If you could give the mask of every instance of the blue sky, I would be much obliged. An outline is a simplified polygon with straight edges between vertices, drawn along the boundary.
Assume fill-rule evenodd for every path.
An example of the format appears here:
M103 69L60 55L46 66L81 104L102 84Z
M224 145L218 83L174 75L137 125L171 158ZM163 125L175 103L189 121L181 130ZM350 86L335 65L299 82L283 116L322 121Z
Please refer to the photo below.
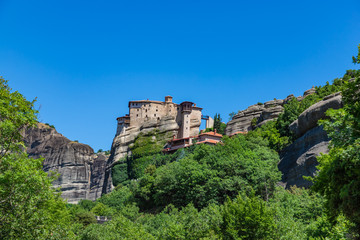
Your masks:
M55 125L58 131L70 139L88 144L95 149L110 149L116 129L116 118L128 112L127 101L144 99L163 100L165 95L172 95L177 103L189 100L204 108L203 113L212 116L219 112L224 121L228 122L228 114L259 102L284 98L290 94L300 95L314 85L321 85L343 75L346 69L355 69L350 57L355 55L360 41L360 0L349 1L285 1L139 1L9 1L0 0L0 75L9 81L10 86L30 99L38 98L36 107L40 109L39 120Z

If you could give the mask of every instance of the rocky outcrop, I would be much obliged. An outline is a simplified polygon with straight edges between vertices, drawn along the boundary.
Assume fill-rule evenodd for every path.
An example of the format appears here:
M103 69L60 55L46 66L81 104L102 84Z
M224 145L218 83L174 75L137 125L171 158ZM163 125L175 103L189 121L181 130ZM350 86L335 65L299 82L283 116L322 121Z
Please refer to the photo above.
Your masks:
M318 165L316 158L321 153L328 153L329 138L324 130L317 124L318 120L322 119L326 117L325 113L329 108L336 109L340 108L343 106L340 93L336 93L326 97L321 101L311 106L302 113L300 114L299 118L290 125L290 129L297 138L294 142L280 153L280 162L278 165L279 169L283 174L282 179L282 183L288 188L295 185L299 187L310 187L312 183L302 178L304 176L314 176L316 173L316 165Z
M41 123L34 128L30 128L25 131L24 140L27 147L27 151L30 157L35 158L44 157L43 170L50 173L54 172L59 174L59 178L53 182L54 187L59 187L62 192L62 197L68 200L69 203L76 203L82 199L86 199L95 200L101 196L105 173L105 169L107 157L103 155L96 155L91 147L87 145L72 141L60 134L53 128Z
M299 102L300 101L307 96L316 92L316 90L313 86L312 88L304 92L303 96L296 97L292 94L288 96L282 100L277 100L275 99L271 101L266 102L263 104L260 103L249 107L246 110L240 111L233 117L231 121L228 122L225 131L225 135L231 135L238 132L244 132L248 131L253 130L258 127L259 127L267 122L278 118L278 117L283 111L283 105L289 102L292 98L296 98Z
M239 112L233 117L231 121L228 122L225 131L225 135L231 135L237 132L241 131L241 132L253 130L256 127L260 126L266 122L275 119L282 113L283 109L284 100L273 100L267 102L263 104L259 104L253 105L249 107L245 110Z
M134 142L137 136L141 133L146 134L156 130L161 134L168 136L168 140L170 140L172 136L177 135L179 129L179 125L177 124L176 119L172 116L166 116L158 120L152 120L144 122L140 127L129 127L125 128L117 135L115 137L112 144L110 157L107 162L106 172L104 186L104 192L110 192L112 188L111 169L115 163L123 162L126 165L126 161L125 157L131 155L130 147ZM198 134L200 123L199 121L194 121L192 118L190 121L190 126L192 130L191 134L196 131Z
M291 131L295 134L296 137L299 137L306 133L309 130L317 126L317 123L319 119L325 118L325 114L328 109L330 108L334 109L338 109L342 107L343 106L340 93L336 93L326 97L321 101L311 106L302 113L300 115L298 119L296 120L289 126Z
M286 188L288 188L295 185L299 187L311 187L311 182L304 179L303 176L309 176L313 177L316 172L316 167L318 164L316 157L320 155L320 153L328 153L328 149L329 139L326 133L321 126L318 126L306 132L303 136L299 138L292 144L283 150L280 154L280 161L278 165L279 170L282 172L282 182Z
M145 134L154 131L156 128L161 133L169 133L169 136L177 135L177 131L179 130L179 127L175 120L175 118L171 116L167 116L160 119L160 121L154 120L147 121L143 123L140 127L132 127L124 128L122 132L118 135L116 135L113 141L111 149L111 156L109 160L113 163L128 155L132 155L130 150L129 147L135 140L137 136L141 133ZM197 123L196 126L198 127L201 125Z

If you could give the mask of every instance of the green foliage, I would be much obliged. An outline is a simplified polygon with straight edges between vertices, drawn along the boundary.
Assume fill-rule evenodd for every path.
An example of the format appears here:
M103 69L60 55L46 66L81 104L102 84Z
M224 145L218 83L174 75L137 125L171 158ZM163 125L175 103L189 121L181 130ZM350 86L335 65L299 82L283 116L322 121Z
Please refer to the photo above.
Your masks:
M357 56L353 56L352 59L354 64L360 64L360 43L358 46L358 55Z
M234 197L241 191L245 192L252 188L262 197L267 198L271 195L276 183L280 179L280 174L277 169L278 155L267 147L267 143L258 137L251 138L240 135L231 139L227 137L224 138L224 145L208 146L210 145L197 145L191 152L187 152L185 156L177 161L169 163L156 169L155 173L151 174L147 174L141 179L135 197L148 201L149 205L161 207L171 203L178 207L184 206L191 203L197 208L201 208L213 202L223 203L227 196Z
M222 123L222 118L221 120L220 114L215 114L214 119L214 124L213 129L217 131L218 133L223 134L225 133L226 124L224 123Z
M360 98L359 94L360 84L360 77L356 77L355 80L346 84L346 88L342 91L344 105L344 109L334 110L329 110L327 113L330 119L321 122L330 137L332 138L329 153L318 157L320 171L318 175L314 180L314 189L323 195L327 201L326 203L328 211L332 217L333 221L342 213L352 222L356 225L356 231L360 235L360 211L358 206L360 201L360 133Z
M202 132L204 133L208 132L212 132L213 130L213 128L207 128Z
M112 167L112 181L114 186L118 186L119 184L124 183L129 179L128 172L128 165L127 163L120 160L117 164Z
M42 163L43 159L31 159L24 151L24 146L21 133L25 128L33 126L36 122L36 112L33 108L33 102L28 102L19 92L12 92L3 78L0 78L0 189L0 239L71 239L73 236L68 223L70 219L70 215L66 208L65 202L61 199L60 194L53 188L51 183L57 176L49 177L42 169Z
M26 100L18 91L11 92L11 88L7 85L7 81L0 77L0 131L1 135L0 140L0 159L10 152L21 151L24 147L23 142L23 138L21 134L21 131L28 127L34 126L37 122L36 116L37 112L33 107L35 100L31 102Z
M309 239L357 239L355 234L350 233L350 229L354 226L342 215L339 215L336 220L336 224L331 224L326 216L322 216L318 217L315 221L310 224L305 231Z
M118 215L111 220L107 223L101 225L97 224L92 224L87 227L82 233L79 239L88 240L98 240L129 239L138 240L149 239L147 240L155 239L151 234L147 233L143 227L139 224L133 222L122 215Z
M137 179L144 175L144 172L147 166L151 165L160 166L166 163L172 159L172 157L167 155L163 155L161 152L165 144L171 137L171 136L163 133L159 133L158 129L146 134L140 134L135 140L134 144L130 148L133 154L127 159L128 165L128 174L130 179Z
M232 118L238 113L234 112L231 112L229 115L229 121L233 119Z
M90 211L96 204L96 203L90 200L84 199L83 199L78 202L78 206L85 210Z
M324 97L336 92L341 91L344 87L345 81L340 79L334 79L332 84L327 83L323 86L315 87L316 91L315 93L307 96L299 102L296 98L292 98L288 103L284 105L284 109L283 113L279 115L278 119L276 121L276 126L275 126L281 137L287 137L290 144L294 139L294 137L290 131L289 126L292 122L296 120L302 112L317 102L321 101ZM287 145L282 145L283 148Z
M253 129L256 127L258 121L258 117L257 119L256 117L251 120L251 125Z
M133 202L133 194L130 189L126 186L123 186L119 188L115 190L114 190L108 194L104 195L99 199L96 201L110 207L118 211L119 211L124 207L132 202Z
M281 136L279 131L276 127L276 121L269 121L260 127L248 133L249 136L258 136L265 139L269 141L269 147L274 150L279 152L282 149L288 145L290 141L288 136Z
M49 123L46 123L44 124L50 127L55 129L54 125L50 125Z
M100 202L98 202L91 210L91 212L98 216L112 216L112 215L114 211L109 207Z
M87 226L90 224L98 223L97 222L97 221L94 214L95 213L82 211L81 212L77 212L75 215L75 220L77 223L81 223L82 225L86 227Z
M221 230L224 239L277 239L277 229L275 221L275 214L274 210L267 206L263 200L253 195L250 197L243 195L239 195L234 201L229 200L224 204L223 223L221 226Z
M170 205L160 213L155 215L147 215L138 219L138 222L142 224L146 230L158 239L182 239L186 240L205 239L220 239L219 233L220 231L220 225L222 222L222 209L218 205L212 204L199 211L193 206L189 205L180 210Z

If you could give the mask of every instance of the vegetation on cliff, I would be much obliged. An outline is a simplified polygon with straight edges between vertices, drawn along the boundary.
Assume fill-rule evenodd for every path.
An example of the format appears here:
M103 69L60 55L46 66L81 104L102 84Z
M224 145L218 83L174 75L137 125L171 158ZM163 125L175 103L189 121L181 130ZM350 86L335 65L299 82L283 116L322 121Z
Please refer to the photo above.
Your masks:
M167 137L155 132L139 136L131 147L133 154L113 167L113 176L116 189L95 201L83 200L76 204L65 205L58 192L52 188L51 183L55 176L49 177L42 169L42 159L30 159L24 152L24 146L21 139L21 130L36 123L36 112L33 108L33 102L28 102L21 94L11 91L4 79L0 79L0 131L1 136L0 147L0 238L5 239L356 239L360 232L359 190L360 130L360 70L347 72L344 77L322 87L316 88L316 92L300 101L293 99L286 104L284 113L275 121L270 122L246 135L238 135L231 138L224 136L223 143L214 146L204 145L195 145L171 155L162 155L161 150ZM345 108L338 110L328 110L329 119L321 121L332 139L330 153L320 157L320 173L314 180L314 187L310 190L295 188L286 190L277 185L281 175L277 167L279 159L278 152L294 139L288 129L289 125L304 109L332 93L342 91ZM94 216L106 216L110 220L103 224L97 224Z
M356 225L355 228L358 234L360 234L360 211L359 209L360 195L359 191L360 187L360 181L359 177L360 171L360 78L360 71L350 71L354 80L346 83L346 88L342 91L344 105L344 109L334 110L330 110L326 113L330 118L321 122L331 138L330 153L317 158L320 163L319 167L320 173L314 180L314 189L326 197L326 206L332 218L335 219L338 215L343 214ZM359 46L359 56L360 54L360 44Z
M33 106L34 102L27 101L20 93L11 91L6 80L0 77L0 189L0 239L56 239L71 238L72 234L69 223L70 217L66 208L64 200L60 197L60 193L53 189L51 182L56 176L49 177L42 169L42 163L43 159L31 159L26 155L21 133L26 127L32 126L37 122L36 113Z

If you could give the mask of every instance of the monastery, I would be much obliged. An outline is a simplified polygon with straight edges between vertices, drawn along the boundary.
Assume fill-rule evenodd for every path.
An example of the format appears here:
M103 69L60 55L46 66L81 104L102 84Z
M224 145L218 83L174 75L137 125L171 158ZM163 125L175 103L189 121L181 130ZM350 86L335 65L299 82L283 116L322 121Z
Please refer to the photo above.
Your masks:
M149 100L129 101L128 108L129 106L129 113L124 116L117 118L117 131L116 135L118 135L125 132L128 127L140 127L145 123L151 121L159 121L164 117L171 117L175 120L179 127L179 129L177 133L169 143L169 150L174 145L178 146L176 149L187 146L192 144L192 139L199 136L199 127L201 123L201 120L206 120L206 128L212 128L214 121L211 117L202 115L202 108L197 107L195 103L189 101L185 101L179 104L174 103L171 96L166 96L164 102L160 101ZM217 140L214 141L220 141L219 134L215 133L214 135ZM202 138L200 142L210 143L213 141L208 141Z

